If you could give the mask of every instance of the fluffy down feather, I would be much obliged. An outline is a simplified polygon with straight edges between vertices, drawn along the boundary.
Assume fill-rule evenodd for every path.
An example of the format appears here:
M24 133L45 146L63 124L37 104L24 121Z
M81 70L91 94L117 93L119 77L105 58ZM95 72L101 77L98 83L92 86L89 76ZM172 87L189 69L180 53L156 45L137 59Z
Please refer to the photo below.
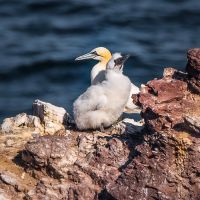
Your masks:
M73 107L74 118L78 129L82 130L89 129L97 129L101 127L108 127L118 120L121 115L128 100L131 88L131 83L129 79L124 75L123 75L121 70L106 69L105 80L99 84L90 86L83 94L79 96L77 100L74 102Z

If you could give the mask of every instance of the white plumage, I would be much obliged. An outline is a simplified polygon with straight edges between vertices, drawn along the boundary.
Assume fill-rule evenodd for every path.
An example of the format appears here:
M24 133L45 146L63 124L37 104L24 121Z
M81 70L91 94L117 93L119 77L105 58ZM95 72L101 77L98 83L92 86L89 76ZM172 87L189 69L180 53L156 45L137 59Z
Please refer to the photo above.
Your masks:
M74 118L78 129L82 130L89 129L97 129L102 127L107 127L111 126L115 122L116 122L121 115L128 100L131 88L131 83L128 77L122 74L123 63L127 59L119 53L115 53L110 60L107 65L105 76L105 80L102 82L91 86L75 101L73 106Z
M79 57L75 59L78 60L92 59L100 61L92 68L91 73L91 85L95 85L105 80L105 74L106 66L112 55L111 54L109 50L103 47L99 47L92 50L92 51ZM139 113L140 111L139 107L134 104L133 101L132 96L133 94L137 94L140 92L139 88L132 83L131 84L131 89L127 103L124 109L124 112L127 113Z
M141 111L139 107L133 103L132 95L134 94L138 94L140 92L139 88L132 83L131 84L131 89L127 103L124 109L124 112L127 113L140 113Z

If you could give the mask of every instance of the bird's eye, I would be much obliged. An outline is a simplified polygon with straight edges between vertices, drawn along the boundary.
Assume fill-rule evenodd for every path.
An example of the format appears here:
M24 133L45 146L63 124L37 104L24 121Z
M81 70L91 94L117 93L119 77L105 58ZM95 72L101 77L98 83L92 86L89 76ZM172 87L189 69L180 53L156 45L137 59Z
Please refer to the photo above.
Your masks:
M96 51L93 51L92 54L96 56L100 56L99 55Z

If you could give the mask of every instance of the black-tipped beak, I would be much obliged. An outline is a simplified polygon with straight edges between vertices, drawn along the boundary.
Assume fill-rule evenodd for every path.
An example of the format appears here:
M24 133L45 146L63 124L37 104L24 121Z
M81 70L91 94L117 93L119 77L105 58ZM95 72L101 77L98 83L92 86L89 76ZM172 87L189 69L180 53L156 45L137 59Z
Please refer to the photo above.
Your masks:
M115 60L114 59L115 65L116 66L123 66L125 62L125 61L131 56L127 54L125 55L121 55L121 57Z
M127 55L122 55L122 63L120 64L124 64L126 61L130 56L129 54L125 54Z
M94 55L94 54L90 52L90 53L85 54L76 58L75 60L77 61L78 60L87 60L92 59L96 57L96 55Z

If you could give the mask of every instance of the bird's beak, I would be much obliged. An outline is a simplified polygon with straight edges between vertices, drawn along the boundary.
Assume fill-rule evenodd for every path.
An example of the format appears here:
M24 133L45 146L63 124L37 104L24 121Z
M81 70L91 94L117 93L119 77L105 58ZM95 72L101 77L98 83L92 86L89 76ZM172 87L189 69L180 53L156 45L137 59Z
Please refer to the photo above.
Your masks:
M129 54L125 54L127 55L123 55L121 61L122 66L130 56Z
M91 53L86 53L88 54L85 54L76 58L75 60L83 60L92 59L96 57L97 56Z
M118 65L120 70L123 70L124 62L125 64L126 60L131 56L127 54L125 55L123 55L118 61Z

